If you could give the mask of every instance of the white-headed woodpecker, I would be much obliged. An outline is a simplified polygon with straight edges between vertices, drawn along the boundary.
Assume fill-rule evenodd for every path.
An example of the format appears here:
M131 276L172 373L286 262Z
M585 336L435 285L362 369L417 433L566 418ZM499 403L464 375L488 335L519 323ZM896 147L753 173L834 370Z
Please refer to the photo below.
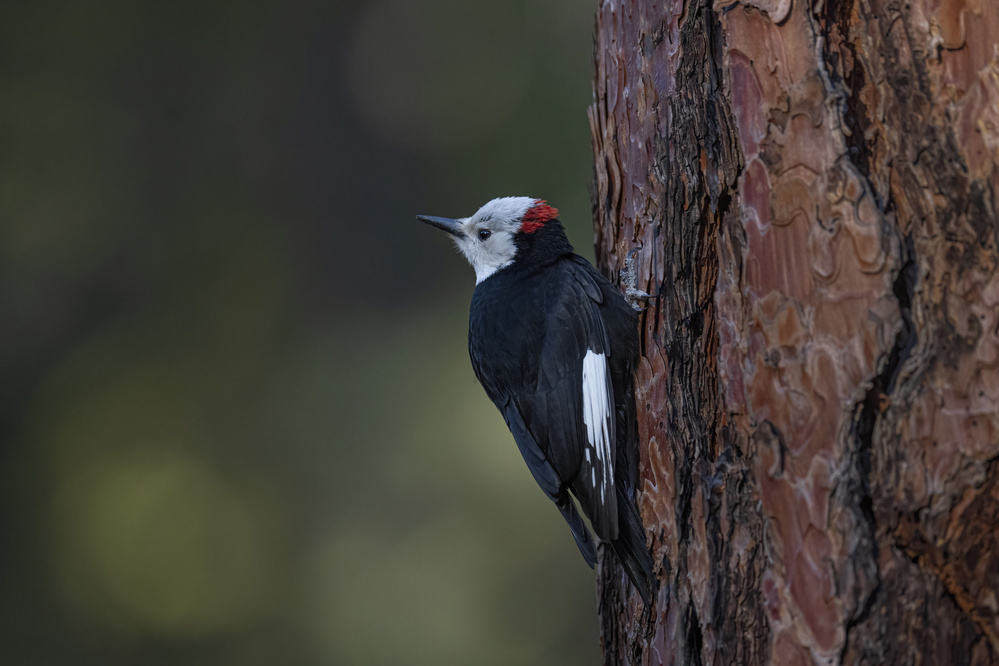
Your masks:
M636 313L612 284L583 258L575 254L558 219L558 211L540 200L527 197L507 197L491 200L470 217L458 219L423 216L417 218L449 233L474 269L477 278L469 316L469 350L475 374L501 413L537 483L561 511L586 562L592 567L596 560L593 540L570 495L575 497L597 536L611 546L647 606L656 586L644 528L634 500L637 480L637 443L632 379L639 353Z

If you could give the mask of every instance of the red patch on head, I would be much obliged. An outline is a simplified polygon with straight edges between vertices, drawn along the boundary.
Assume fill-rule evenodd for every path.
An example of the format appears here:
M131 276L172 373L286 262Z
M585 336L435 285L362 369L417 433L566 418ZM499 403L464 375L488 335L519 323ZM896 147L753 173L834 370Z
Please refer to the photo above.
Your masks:
M532 233L538 230L547 222L557 218L558 214L558 210L550 206L543 200L538 200L524 215L522 219L520 230L525 233Z

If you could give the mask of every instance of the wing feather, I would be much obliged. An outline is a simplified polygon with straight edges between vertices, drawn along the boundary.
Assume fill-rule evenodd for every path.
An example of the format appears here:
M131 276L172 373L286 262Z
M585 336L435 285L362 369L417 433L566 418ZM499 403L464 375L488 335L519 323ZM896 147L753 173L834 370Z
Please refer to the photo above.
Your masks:
M614 465L616 453L614 392L606 361L610 354L608 337L600 311L603 296L595 280L573 263L569 267L571 279L552 282L545 300L548 326L543 336L536 384L512 393L511 398L533 438L556 472L577 498L598 535L606 539L616 538L618 531L617 499ZM585 364L588 358L599 359L599 363ZM594 375L588 385L586 371Z
M519 311L514 311L510 300L488 290L489 280L476 289L487 288L473 304L478 316L473 318L479 328L470 337L470 351L477 376L502 413L532 474L545 493L556 502L570 526L585 558L593 546L574 509L566 491L571 491L599 537L610 540L618 537L617 448L614 381L607 365L611 356L609 337L600 308L608 306L603 289L611 286L581 259L551 266L544 278L545 289L530 293L532 301L516 300ZM478 345L487 338L498 347L486 349Z

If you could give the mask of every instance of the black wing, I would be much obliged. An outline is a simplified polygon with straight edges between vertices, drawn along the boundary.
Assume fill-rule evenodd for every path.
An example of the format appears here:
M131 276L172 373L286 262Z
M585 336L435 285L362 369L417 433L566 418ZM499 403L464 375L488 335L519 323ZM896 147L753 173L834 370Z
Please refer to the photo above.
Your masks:
M521 417L518 409L511 402L501 409L505 420L515 439L524 459L540 487L555 503L569 526L578 547L588 565L592 568L597 563L593 540L591 536L561 480L546 458Z
M490 328L490 339L501 348L479 349L475 329L471 330L470 351L477 376L501 411L536 481L561 509L585 558L592 563L592 541L564 491L571 489L600 537L608 540L618 538L618 516L614 466L617 452L614 391L609 366L612 352L600 309L604 303L599 274L582 262L562 261L547 268L541 280L535 275L532 283L545 285L529 300L491 298L489 292L475 295L480 309L471 319L479 326ZM584 395L584 359L591 371ZM497 282L495 288L508 292L517 286ZM508 305L515 300L520 312L513 312Z

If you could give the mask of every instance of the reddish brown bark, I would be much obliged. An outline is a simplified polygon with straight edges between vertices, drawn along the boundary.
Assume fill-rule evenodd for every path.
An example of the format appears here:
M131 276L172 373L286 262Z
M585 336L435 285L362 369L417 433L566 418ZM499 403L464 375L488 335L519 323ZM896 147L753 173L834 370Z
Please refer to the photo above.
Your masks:
M645 615L610 558L601 562L600 588L605 661L638 664L986 664L999 662L999 223L999 4L985 0L915 0L910 4L869 0L705 2L604 0L598 10L595 100L591 112L596 167L595 210L598 255L605 269L615 273L635 246L640 287L658 295L643 315L644 360L636 377L642 462L642 508L662 585L655 609Z

